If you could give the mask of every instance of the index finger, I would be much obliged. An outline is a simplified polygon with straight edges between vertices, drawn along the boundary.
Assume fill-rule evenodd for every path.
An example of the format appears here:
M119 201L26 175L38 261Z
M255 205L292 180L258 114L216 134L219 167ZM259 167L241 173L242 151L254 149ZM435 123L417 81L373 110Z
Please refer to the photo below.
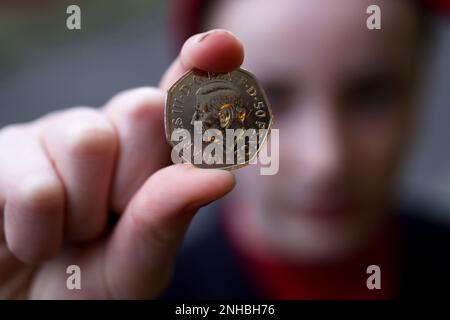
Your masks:
M189 38L184 44L179 55L174 61L162 77L160 84L161 89L167 91L174 82L186 72L193 68L199 69L204 71L217 72L228 72L237 68L242 64L244 57L244 51L243 46L239 39L229 31L220 29L215 29L204 33L197 34Z

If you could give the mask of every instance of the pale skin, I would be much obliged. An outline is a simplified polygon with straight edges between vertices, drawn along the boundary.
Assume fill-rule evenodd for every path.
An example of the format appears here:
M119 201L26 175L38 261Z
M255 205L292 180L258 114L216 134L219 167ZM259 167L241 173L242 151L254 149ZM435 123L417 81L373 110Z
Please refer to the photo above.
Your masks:
M391 217L389 207L396 179L415 131L416 105L420 91L420 68L423 63L422 53L425 48L420 40L419 18L412 1L368 0L245 0L217 1L206 21L206 28L224 28L231 31L245 43L246 56L243 67L255 74L267 92L275 115L274 127L279 129L280 138L279 151L280 166L278 174L271 176L259 176L259 168L255 166L239 170L236 175L238 181L232 204L237 204L229 213L234 230L241 243L250 252L271 253L280 258L305 263L331 263L353 255L375 241L375 237L385 232L385 225ZM382 30L373 31L366 28L367 8L373 4L379 5L382 13Z
M220 170L202 170L187 164L169 165L170 150L164 138L163 115L165 91L185 72L193 67L214 72L225 72L237 68L243 61L243 47L240 41L228 31L215 30L207 34L199 34L187 40L178 57L163 76L159 88L138 88L119 93L99 109L80 107L51 114L30 123L9 126L0 130L0 237L0 298L61 299L84 298L156 298L170 279L174 257L193 216L200 207L223 196L235 186L233 173ZM67 290L66 285L66 267L74 264L80 266L82 273L82 290ZM118 222L111 227L106 224L111 215L118 215Z

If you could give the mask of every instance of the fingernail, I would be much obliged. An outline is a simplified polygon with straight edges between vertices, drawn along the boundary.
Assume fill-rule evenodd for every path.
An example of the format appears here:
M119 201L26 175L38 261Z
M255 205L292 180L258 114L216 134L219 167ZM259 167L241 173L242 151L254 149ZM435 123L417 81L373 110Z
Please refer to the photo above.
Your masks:
M195 43L198 43L202 41L210 34L212 33L210 32L204 32L206 33L199 34L194 40Z
M214 33L220 33L220 32L229 34L234 36L230 31L222 29L214 29L200 34L195 37L194 40L195 43L198 43L204 40L205 38Z

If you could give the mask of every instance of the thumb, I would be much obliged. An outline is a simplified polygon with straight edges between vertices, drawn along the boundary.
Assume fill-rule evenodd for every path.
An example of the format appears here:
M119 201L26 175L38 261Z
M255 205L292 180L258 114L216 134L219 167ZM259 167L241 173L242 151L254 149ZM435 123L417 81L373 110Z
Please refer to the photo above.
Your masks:
M111 296L115 298L146 298L157 297L166 285L171 275L173 260L182 240L186 230L195 212L202 206L223 196L233 188L235 183L234 175L227 171L197 168L189 164L177 164L162 169L150 177L132 199L112 234L106 249L105 258L105 280Z

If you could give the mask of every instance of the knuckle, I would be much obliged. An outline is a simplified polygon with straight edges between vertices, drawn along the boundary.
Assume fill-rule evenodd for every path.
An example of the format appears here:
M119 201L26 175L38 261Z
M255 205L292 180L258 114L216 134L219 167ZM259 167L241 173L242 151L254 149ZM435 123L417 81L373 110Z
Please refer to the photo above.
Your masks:
M5 232L5 237L9 250L21 261L27 263L39 263L54 257L59 251L61 243L54 239L57 231L48 229L43 225L57 221L61 221L64 209L64 190L62 184L56 179L51 177L40 175L30 175L19 182L10 192L6 201L6 206L5 214L10 218L5 220L6 225ZM22 232L16 232L18 226L25 221L35 221L34 229L38 232L33 232L29 235ZM29 220L34 217L40 220ZM42 228L49 232L44 232Z
M9 200L11 201L14 206L27 209L32 212L47 213L58 212L55 209L63 210L64 196L64 188L58 180L48 177L35 175L31 175L22 180Z
M59 250L59 247L56 242L54 245L48 246L40 246L33 243L24 243L21 241L10 240L7 244L8 244L8 248L13 254L16 258L25 263L30 264L37 264L48 260L56 256Z
M150 121L155 118L155 113L159 111L159 106L163 107L164 101L164 94L160 89L152 87L141 87L139 88L131 89L120 93L111 99L111 100L108 104L107 109L118 114L121 118L125 118L134 122L145 121Z
M84 108L82 109L77 109L73 115L71 122L66 129L66 141L68 145L68 152L74 156L88 156L109 155L114 152L117 146L116 132L105 116L98 111Z

